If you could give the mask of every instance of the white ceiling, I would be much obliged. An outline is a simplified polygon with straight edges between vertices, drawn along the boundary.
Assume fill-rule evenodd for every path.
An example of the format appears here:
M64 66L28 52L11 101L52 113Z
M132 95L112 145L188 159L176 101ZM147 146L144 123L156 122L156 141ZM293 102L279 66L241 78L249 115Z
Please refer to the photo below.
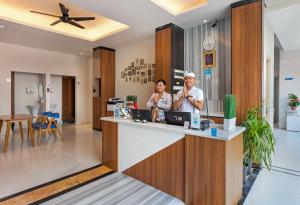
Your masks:
M300 0L266 0L267 8L267 17L270 24L273 30L277 36L281 44L284 51L300 50L300 37L299 39L300 33Z
M209 0L208 5L176 16L174 16L162 8L148 0L68 0L64 1L82 8L125 24L130 25L129 29L94 42L87 41L47 31L41 30L23 25L14 23L0 19L0 25L4 25L6 27L0 30L0 41L3 42L38 48L73 54L78 55L81 51L85 55L90 55L90 50L95 47L100 46L104 46L112 48L117 48L124 45L140 41L146 38L154 37L155 32L155 28L169 23L173 23L183 28L187 28L201 24L204 19L210 20L213 18L219 18L228 15L229 9L229 5L238 0Z

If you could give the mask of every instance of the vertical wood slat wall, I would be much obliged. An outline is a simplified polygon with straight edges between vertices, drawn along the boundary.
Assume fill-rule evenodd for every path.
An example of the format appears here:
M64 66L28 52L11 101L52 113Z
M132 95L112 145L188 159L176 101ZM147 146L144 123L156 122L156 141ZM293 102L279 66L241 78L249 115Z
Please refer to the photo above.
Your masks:
M107 101L111 98L115 97L115 50L108 48L103 47L99 47L94 49L94 55L99 55L100 63L94 63L93 65L93 69L99 69L100 71L100 88L101 88L99 97L93 97L93 129L101 130L101 124L100 117L108 116L112 115L112 113L107 111L107 106L106 108Z
M173 24L167 24L156 29L155 42L155 55L156 73L156 77L155 75L156 80L160 79L164 79L166 82L166 91L169 93L173 93L172 87L174 84L174 69L183 70L184 68L184 30L181 28Z
M263 4L261 0L260 0L243 4L239 2L232 5L231 13L232 19L232 94L236 96L237 104L237 123L239 124L244 120L249 109L258 106L262 105L262 31L262 10Z

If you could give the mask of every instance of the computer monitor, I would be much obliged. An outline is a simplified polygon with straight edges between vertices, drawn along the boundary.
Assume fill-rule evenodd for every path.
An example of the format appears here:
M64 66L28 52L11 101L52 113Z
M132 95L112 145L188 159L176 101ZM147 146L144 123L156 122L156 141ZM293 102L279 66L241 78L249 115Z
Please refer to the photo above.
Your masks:
M143 120L148 120L146 121L151 122L152 120L152 118L151 111L146 109L133 109L131 110L132 114L132 119L134 120L138 120L142 121Z
M189 112L179 112L171 111L167 111L166 113L165 111L165 115L166 123L168 124L182 126L184 126L184 122L187 121L190 123L191 123L191 113Z

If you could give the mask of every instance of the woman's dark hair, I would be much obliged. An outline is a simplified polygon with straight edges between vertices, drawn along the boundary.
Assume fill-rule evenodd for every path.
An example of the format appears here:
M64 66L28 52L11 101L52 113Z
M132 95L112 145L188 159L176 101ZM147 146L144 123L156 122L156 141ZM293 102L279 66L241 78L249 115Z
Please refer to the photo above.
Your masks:
M158 84L160 82L164 84L165 85L166 85L166 81L162 79L160 79L156 81L155 84Z

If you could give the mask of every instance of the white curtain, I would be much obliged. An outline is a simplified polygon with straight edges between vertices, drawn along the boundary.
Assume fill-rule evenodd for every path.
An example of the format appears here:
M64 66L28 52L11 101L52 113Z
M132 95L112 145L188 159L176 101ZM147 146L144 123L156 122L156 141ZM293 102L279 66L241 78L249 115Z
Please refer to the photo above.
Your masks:
M198 26L191 28L185 30L184 54L184 58L185 70L192 71L196 74L196 86L203 89L204 94L208 101L208 107L210 113L219 113L223 112L223 99L225 94L231 93L231 32L230 17L226 17L226 18L218 20L217 26L212 30L212 22L206 24L202 24ZM202 56L203 52L202 43L205 38L210 35L214 35L216 42L215 48L216 52L216 67L212 69L212 74L210 80L203 74L204 70L202 64Z

